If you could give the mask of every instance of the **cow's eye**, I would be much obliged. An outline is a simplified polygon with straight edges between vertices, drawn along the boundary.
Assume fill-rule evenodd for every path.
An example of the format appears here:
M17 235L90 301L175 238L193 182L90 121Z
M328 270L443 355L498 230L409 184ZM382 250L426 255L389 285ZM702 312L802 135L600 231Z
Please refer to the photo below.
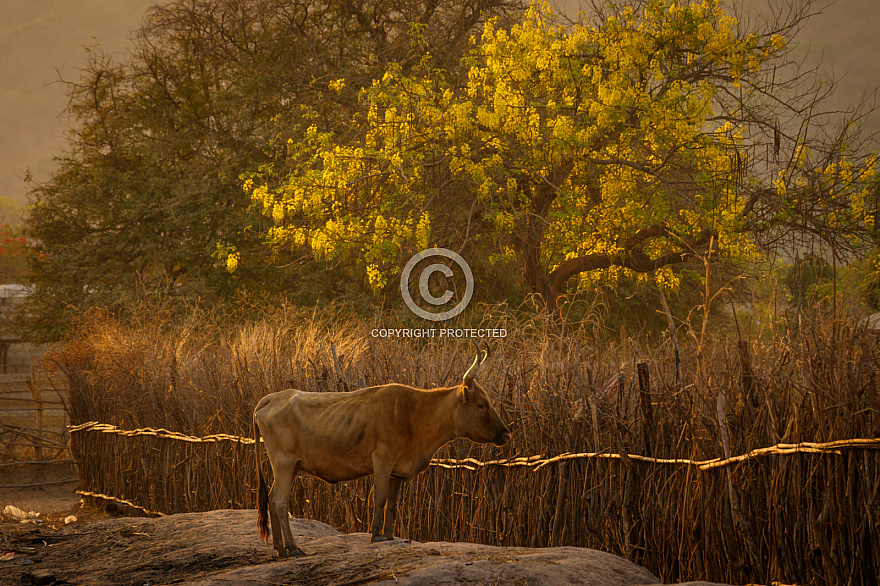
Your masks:
M486 404L484 403L478 403L478 405L477 405L480 410L485 410L486 408Z

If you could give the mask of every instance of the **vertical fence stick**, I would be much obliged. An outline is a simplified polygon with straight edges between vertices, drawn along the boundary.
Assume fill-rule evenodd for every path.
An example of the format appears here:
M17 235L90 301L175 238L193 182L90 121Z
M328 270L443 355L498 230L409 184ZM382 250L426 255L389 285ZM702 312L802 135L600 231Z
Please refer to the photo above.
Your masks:
M681 388L681 366L680 353L675 324L665 296L662 289L658 284L658 289L663 309L666 316L669 328L670 336L673 345L675 361L675 388Z
M733 486L731 467L726 467L726 473L729 498L734 525L739 531L744 541L750 560L756 570L760 567L756 544L752 538L750 525L741 513L738 495ZM721 434L724 453L726 458L730 458L731 451L728 426L724 408L725 400L723 392L719 392L717 400L717 413Z
M553 525L551 537L551 546L558 547L562 545L562 537L564 528L565 514L565 507L568 483L568 461L561 461L558 466L558 482L557 495Z
M647 457L653 455L651 436L654 430L653 421L653 410L650 392L650 383L648 366L644 361L637 364L641 414L643 421L642 430L646 453Z
M746 403L750 408L755 409L758 407L755 395L755 377L752 366L748 343L744 340L739 340L737 344L741 369L741 383Z
M42 444L44 423L43 420L43 405L41 393L39 387L34 382L32 373L27 381L27 385L30 391L34 401L35 434L34 443L35 461L43 461Z
M588 402L591 414L592 429L593 441L594 443L593 450L599 450L601 445L598 430L599 429L598 420L597 407L593 396L592 395L588 397Z

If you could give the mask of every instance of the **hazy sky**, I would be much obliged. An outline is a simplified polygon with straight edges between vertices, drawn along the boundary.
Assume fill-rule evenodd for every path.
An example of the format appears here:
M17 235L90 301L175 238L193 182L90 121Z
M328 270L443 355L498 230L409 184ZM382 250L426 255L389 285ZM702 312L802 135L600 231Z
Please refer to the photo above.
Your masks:
M24 202L25 186L22 180L27 169L33 170L36 177L45 177L52 164L52 156L64 147L64 131L68 123L63 117L66 100L66 89L58 82L59 72L67 79L76 79L76 67L83 62L84 47L98 42L109 51L121 51L126 48L130 31L140 24L149 0L0 0L0 197Z
M64 85L58 82L58 70L65 79L75 79L76 66L83 61L84 47L98 42L109 52L125 51L131 31L139 25L150 0L0 0L0 148L0 196L20 202L25 201L25 188L22 179L27 169L31 169L37 178L45 178L52 165L52 157L64 147L64 132L69 122L62 116L66 102ZM799 41L799 50L809 47L815 60L821 58L822 67L840 79L841 105L854 100L861 94L874 90L880 83L880 0L840 0L807 25ZM782 0L731 0L765 9L770 3ZM577 0L560 0L557 4L570 10L580 4ZM0 221L14 220L0 207Z

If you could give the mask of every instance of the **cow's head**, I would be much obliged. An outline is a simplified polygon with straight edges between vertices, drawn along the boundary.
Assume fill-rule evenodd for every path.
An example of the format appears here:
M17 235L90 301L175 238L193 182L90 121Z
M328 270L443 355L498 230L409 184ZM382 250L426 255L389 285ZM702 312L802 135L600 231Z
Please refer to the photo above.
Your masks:
M478 443L492 443L499 446L505 445L511 438L510 431L500 418L486 392L475 380L483 369L488 355L488 350L483 354L477 346L475 361L464 375L462 384L459 388L459 400L455 414L456 435L467 438Z

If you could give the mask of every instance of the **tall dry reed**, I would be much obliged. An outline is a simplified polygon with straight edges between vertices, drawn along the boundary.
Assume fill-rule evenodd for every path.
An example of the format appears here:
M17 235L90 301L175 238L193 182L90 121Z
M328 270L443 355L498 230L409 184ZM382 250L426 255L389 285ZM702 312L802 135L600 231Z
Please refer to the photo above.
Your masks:
M399 534L422 541L453 540L524 546L573 545L604 549L645 565L665 582L700 579L726 582L875 584L880 565L880 459L874 449L845 449L836 454L774 455L704 472L688 464L658 464L629 459L626 454L694 460L724 457L775 444L880 437L877 342L851 323L832 320L811 325L767 344L718 338L697 348L683 340L681 384L676 386L675 362L669 341L648 345L629 339L599 345L578 332L563 335L541 318L519 323L508 314L490 314L484 322L508 329L508 337L492 341L492 357L481 384L493 393L502 418L510 423L515 441L502 449L458 440L441 449L437 458L494 459L573 452L621 453L621 459L579 459L540 467L465 469L432 467L407 485L401 502ZM219 326L197 316L183 325L155 322L123 326L109 319L91 321L81 337L49 357L70 379L71 423L98 421L129 429L156 427L198 436L220 433L252 436L251 413L260 396L290 387L327 393L394 381L426 388L458 384L474 353L468 340L373 338L370 330L386 324L283 308L246 326ZM254 446L232 442L191 443L148 437L78 432L71 437L85 490L133 501L143 507L168 513L254 506ZM300 476L292 495L295 514L322 520L348 531L365 531L370 521L371 481L363 480L332 486ZM645 363L640 385L637 365Z

